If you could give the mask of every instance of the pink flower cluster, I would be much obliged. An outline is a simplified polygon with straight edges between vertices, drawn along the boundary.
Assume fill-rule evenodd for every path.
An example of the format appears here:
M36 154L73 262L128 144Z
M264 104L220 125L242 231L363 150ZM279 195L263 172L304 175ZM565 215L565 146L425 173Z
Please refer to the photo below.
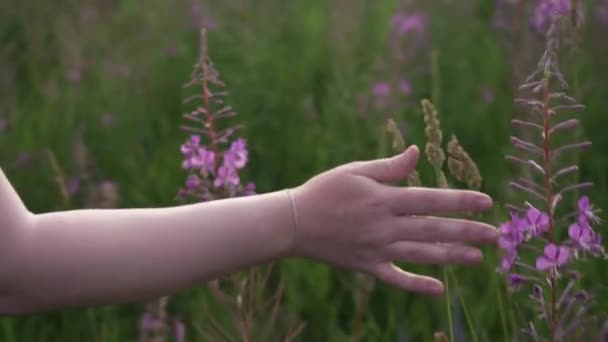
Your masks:
M246 166L248 161L248 152L245 139L240 138L233 141L227 150L220 153L217 153L208 147L201 145L201 139L199 135L193 135L181 146L180 150L184 158L181 166L190 173L186 180L186 188L182 191L190 194L197 193L203 199L209 199L211 182L214 188L224 188L232 195L240 194L247 195L255 193L255 187L253 183L248 183L245 187L241 187L241 180L238 172Z
M594 230L592 226L599 221L590 202L588 197L585 196L579 199L575 222L570 225L568 231L569 239L560 245L553 242L548 242L544 237L549 231L551 222L548 214L530 206L524 217L512 213L510 221L500 225L501 236L499 240L499 245L503 252L500 268L503 273L510 273L516 265L527 266L521 262L517 251L525 244L533 239L542 241L545 245L541 254L537 256L534 268L538 271L558 273L559 269L565 266L573 257L577 258L586 255L599 256L605 254L601 242L601 235ZM517 275L513 278L517 282L521 281L521 276Z
M536 6L530 18L530 26L535 32L544 33L555 17L566 15L571 11L571 0L540 0Z

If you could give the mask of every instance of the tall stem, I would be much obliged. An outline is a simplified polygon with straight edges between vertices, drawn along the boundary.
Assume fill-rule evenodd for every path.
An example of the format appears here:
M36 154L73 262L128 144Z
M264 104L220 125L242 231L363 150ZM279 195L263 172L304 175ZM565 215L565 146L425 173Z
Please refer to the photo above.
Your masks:
M205 127L209 140L210 145L212 150L215 154L216 158L218 158L217 137L214 125L214 117L211 106L211 98L212 94L209 88L209 82L208 77L209 73L208 58L208 51L206 30L202 28L200 39L201 39L200 46L201 50L199 62L202 74L202 90L201 88L203 102L205 107L206 120L205 121Z
M554 211L553 207L554 195L552 191L552 185L551 180L552 176L551 169L551 154L550 137L549 132L551 128L550 111L550 77L546 76L543 81L543 133L542 137L543 141L544 161L544 170L547 206L547 208L549 215L549 240L552 244L555 240L554 227ZM552 340L555 340L555 332L558 320L557 317L557 294L555 274L551 272L550 276L551 292L551 322Z

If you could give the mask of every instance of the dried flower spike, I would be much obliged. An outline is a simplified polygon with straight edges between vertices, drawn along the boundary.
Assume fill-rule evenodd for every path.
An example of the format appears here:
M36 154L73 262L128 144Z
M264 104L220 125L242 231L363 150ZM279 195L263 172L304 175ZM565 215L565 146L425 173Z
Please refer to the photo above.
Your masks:
M437 342L448 342L449 339L448 339L447 335L443 332L435 332L434 335L434 341Z
M406 148L405 141L395 121L389 118L387 123L386 128L388 132L392 136L393 140L393 149L399 153L403 152ZM416 170L413 170L407 177L408 186L413 187L418 187L422 185L419 174Z
M387 122L386 128L388 132L392 136L393 140L393 144L392 145L393 149L399 152L404 151L406 147L404 139L395 121L390 118L389 118Z
M447 151L449 156L447 163L451 174L457 179L462 182L465 182L469 188L476 190L481 189L482 178L476 164L462 147L454 134L447 146Z
M437 169L441 169L445 160L445 154L441 146L443 135L441 130L437 112L433 104L429 100L425 99L421 101L424 114L424 120L426 125L425 132L428 140L426 145L425 152L430 163Z

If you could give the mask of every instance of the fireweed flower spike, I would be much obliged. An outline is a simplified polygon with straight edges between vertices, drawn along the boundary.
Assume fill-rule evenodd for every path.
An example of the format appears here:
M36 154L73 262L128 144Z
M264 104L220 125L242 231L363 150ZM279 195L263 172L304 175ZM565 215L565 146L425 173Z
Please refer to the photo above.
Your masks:
M234 135L242 126L236 126L219 128L223 120L237 116L232 108L224 103L224 99L227 94L224 82L220 80L219 75L209 58L207 50L206 33L203 29L201 36L201 50L199 60L195 66L189 83L184 86L188 88L199 86L201 91L186 99L184 104L190 104L196 101L202 102L195 109L183 116L188 123L181 128L190 133L190 137L181 145L180 150L184 158L182 164L183 169L189 172L186 181L185 188L179 189L178 196L183 202L189 198L198 201L206 201L221 198L255 194L255 187L252 182L242 186L239 171L245 168L248 162L248 153L246 140L242 138L233 139Z
M558 66L560 15L568 11L569 2L555 1L541 1L537 10L539 18L542 11L549 11L550 26L547 31L545 50L536 70L520 88L532 94L531 98L519 99L515 101L528 108L529 117L513 120L513 124L526 129L533 133L530 138L512 137L511 141L518 155L508 155L506 159L519 165L530 168L531 174L525 178L520 178L509 183L512 188L525 196L525 205L509 205L511 219L500 226L501 237L498 244L503 254L498 270L505 275L509 287L514 291L531 291L529 298L536 308L539 320L528 319L522 330L526 335L536 341L547 341L596 340L602 323L590 311L588 293L579 288L580 272L575 270L584 256L596 257L605 255L600 234L593 229L598 222L597 211L586 196L579 197L575 208L566 208L563 199L589 187L591 183L566 184L565 177L578 171L578 165L558 166L562 155L571 151L588 147L591 142L578 142L562 145L556 143L556 134L566 139L568 131L578 125L580 121L565 116L585 108L566 94L567 84Z
M195 202L210 201L231 197L255 195L255 185L251 182L243 184L240 172L248 166L249 158L247 140L235 136L242 126L229 124L229 120L237 117L231 106L225 104L224 100L228 93L225 85L210 59L208 52L206 31L202 29L201 34L199 61L195 64L190 81L183 87L188 88L196 88L196 93L185 100L184 104L191 105L195 108L182 116L188 122L181 128L190 135L179 149L183 157L182 167L187 173L185 184L178 192L177 197L181 202L191 201ZM214 299L224 308L229 310L227 319L205 329L205 335L209 334L211 340L222 340L222 332L226 330L238 332L243 341L272 340L280 340L276 336L282 334L295 338L304 327L303 323L293 321L292 317L284 313L282 306L282 287L268 284L273 265L269 265L262 268L254 268L244 273L235 274L224 281L215 280L210 282L209 287ZM179 320L174 320L173 328L176 341L184 341L185 329L183 322ZM222 316L215 311L213 315Z

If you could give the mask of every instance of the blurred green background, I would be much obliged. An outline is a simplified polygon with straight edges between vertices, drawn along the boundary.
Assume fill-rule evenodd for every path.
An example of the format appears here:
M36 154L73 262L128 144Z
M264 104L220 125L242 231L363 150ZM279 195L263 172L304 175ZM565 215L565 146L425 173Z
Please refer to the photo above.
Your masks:
M75 169L74 140L79 131L93 161L95 179L112 181L118 186L120 207L174 206L174 195L185 179L178 147L188 136L180 130L183 99L189 94L183 89L198 55L198 29L201 24L209 28L210 55L230 91L229 102L239 114L232 122L246 125L242 135L248 139L251 160L244 178L255 182L260 193L298 185L319 172L346 162L391 155L390 142L383 130L386 117L392 116L403 129L407 143L425 144L420 99L430 96L439 109L445 135L454 133L478 164L484 179L484 190L496 198L498 211L485 219L496 224L505 214L501 206L509 195L504 183L514 170L503 159L509 149L510 119L518 110L512 105L518 72L530 73L540 55L541 37L527 32L526 17L518 30L507 32L497 22L498 14L512 24L519 21L515 10L503 14L493 1L299 0L172 1L64 0L3 0L0 6L0 160L3 169L30 209L36 213L78 206L64 203L53 178L53 169L42 151L51 151L66 174ZM592 140L594 147L580 155L581 177L597 184L589 194L600 208L608 205L606 169L608 165L608 115L608 45L603 24L595 18L594 1L588 1L586 23L562 60L562 70L571 85L569 92L588 108L581 116L584 126L576 133ZM353 274L306 261L287 261L278 265L286 283L285 306L308 324L299 341L351 341L356 303L357 278ZM136 341L142 305L133 304L0 319L0 341ZM447 329L445 299L414 296L376 283L363 321L364 341L431 341L433 332ZM488 250L486 261L481 267L454 270L479 341L509 341L515 311L495 269L497 262L494 250ZM185 318L189 342L203 339L193 326L206 323L200 308L206 296L200 288L173 297L168 310ZM407 13L422 13L426 18L424 30L393 37L390 20L401 8ZM608 311L606 266L594 261L588 265L587 282L605 294L597 301L602 312ZM393 84L406 80L410 88L382 101L376 87L380 81ZM454 319L461 340L471 340L458 298L454 299ZM439 277L439 268L413 268ZM423 162L421 168L424 179L430 168Z

